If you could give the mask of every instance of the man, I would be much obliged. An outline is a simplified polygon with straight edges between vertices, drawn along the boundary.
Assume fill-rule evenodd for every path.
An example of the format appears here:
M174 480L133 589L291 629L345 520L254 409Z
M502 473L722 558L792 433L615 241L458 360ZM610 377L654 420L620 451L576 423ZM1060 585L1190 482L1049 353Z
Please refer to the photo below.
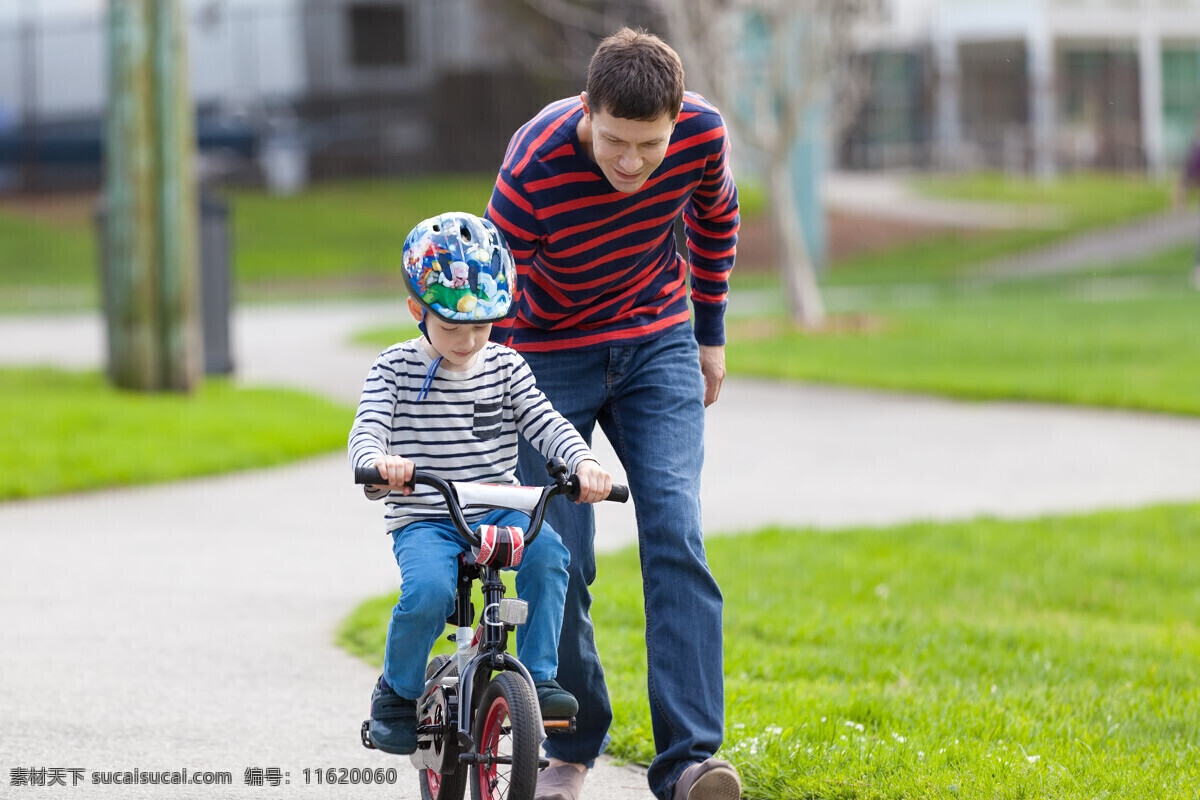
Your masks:
M741 784L734 767L713 757L723 741L722 597L705 561L699 497L705 408L717 399L725 372L723 319L739 224L737 192L729 167L727 134L720 113L697 95L685 92L679 55L656 36L625 28L601 42L591 61L585 93L551 104L518 131L510 142L487 212L510 244L519 272L516 313L497 325L493 336L522 352L549 400L590 441L597 421L622 461L636 507L645 594L649 697L657 755L647 774L652 791L662 800L738 800ZM590 584L595 576L593 514L587 507L560 504L551 519L572 554L567 605L560 643L559 682L580 700L576 734L550 736L545 745L552 765L540 774L537 797L543 800L578 800L588 770L607 745L612 712L590 620ZM538 454L526 446L519 467L523 482L542 482L545 472ZM687 262L677 253L673 223L682 212L688 245Z

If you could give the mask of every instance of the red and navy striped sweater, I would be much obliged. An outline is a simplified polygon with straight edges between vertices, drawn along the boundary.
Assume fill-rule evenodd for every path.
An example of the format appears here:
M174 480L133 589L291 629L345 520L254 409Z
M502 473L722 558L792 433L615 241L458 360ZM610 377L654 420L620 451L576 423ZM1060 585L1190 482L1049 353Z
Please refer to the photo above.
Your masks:
M579 96L550 104L513 135L485 215L500 228L513 252L519 275L515 313L495 326L492 338L521 351L585 349L650 340L689 319L687 275L689 268L696 340L703 345L724 345L724 317L729 273L733 266L739 221L737 191L730 169L726 130L719 112L698 95L688 92L664 161L635 194L616 192L584 150L575 131L584 110ZM673 221L683 212L689 257L686 263L676 250Z

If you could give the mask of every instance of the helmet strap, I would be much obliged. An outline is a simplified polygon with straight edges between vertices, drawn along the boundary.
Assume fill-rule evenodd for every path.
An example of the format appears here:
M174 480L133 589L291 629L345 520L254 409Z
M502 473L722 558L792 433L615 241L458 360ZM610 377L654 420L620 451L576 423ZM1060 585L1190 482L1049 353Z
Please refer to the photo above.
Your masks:
M443 357L439 355L431 364L428 370L421 388L417 397L417 402L424 400L427 396L430 387ZM426 325L426 318L427 310L422 307L422 315L421 319L418 323L418 327L432 348L432 342L429 336Z
M444 357L439 355L431 364L428 370L421 388L417 397L417 402L424 400L427 396L432 383L438 368Z

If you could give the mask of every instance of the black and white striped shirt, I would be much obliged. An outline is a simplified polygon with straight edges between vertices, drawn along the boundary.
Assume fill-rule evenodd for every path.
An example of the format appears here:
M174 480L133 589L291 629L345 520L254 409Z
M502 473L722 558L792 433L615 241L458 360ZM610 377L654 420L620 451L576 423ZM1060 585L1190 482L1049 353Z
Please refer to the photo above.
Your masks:
M594 458L581 436L553 407L537 387L533 375L523 358L510 348L489 341L471 368L460 373L438 368L425 398L417 400L433 362L419 338L394 345L380 354L367 377L348 442L351 467L369 466L384 455L399 455L414 461L416 468L452 481L516 484L518 431L547 458L561 458L573 473L584 460ZM367 487L364 491L369 499L387 499L386 528L389 533L420 519L449 516L440 497L431 487L420 486L410 495Z

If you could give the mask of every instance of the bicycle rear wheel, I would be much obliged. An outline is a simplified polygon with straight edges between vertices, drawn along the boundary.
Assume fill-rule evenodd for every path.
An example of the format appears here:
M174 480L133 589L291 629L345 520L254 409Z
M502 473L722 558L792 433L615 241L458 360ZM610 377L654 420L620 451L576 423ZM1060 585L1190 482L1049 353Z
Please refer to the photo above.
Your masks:
M440 773L433 769L419 769L419 785L422 800L460 800L464 797L467 780L467 768L460 764L458 768L448 773ZM420 720L422 724L437 724L450 726L442 736L436 737L431 746L440 752L444 749L448 752L445 758L457 760L458 749L453 728L454 720L439 717ZM426 676L427 681L451 658L445 655L438 655L427 665ZM442 714L445 708L434 708L435 713ZM452 668L449 675L457 675L457 668Z
M473 737L479 749L481 761L470 768L473 800L532 800L536 786L541 735L536 697L531 686L517 673L501 672L492 679L477 707L472 727Z
M422 800L460 800L464 797L466 781L465 769L451 774L440 774L430 770L421 770L419 777L419 783Z

